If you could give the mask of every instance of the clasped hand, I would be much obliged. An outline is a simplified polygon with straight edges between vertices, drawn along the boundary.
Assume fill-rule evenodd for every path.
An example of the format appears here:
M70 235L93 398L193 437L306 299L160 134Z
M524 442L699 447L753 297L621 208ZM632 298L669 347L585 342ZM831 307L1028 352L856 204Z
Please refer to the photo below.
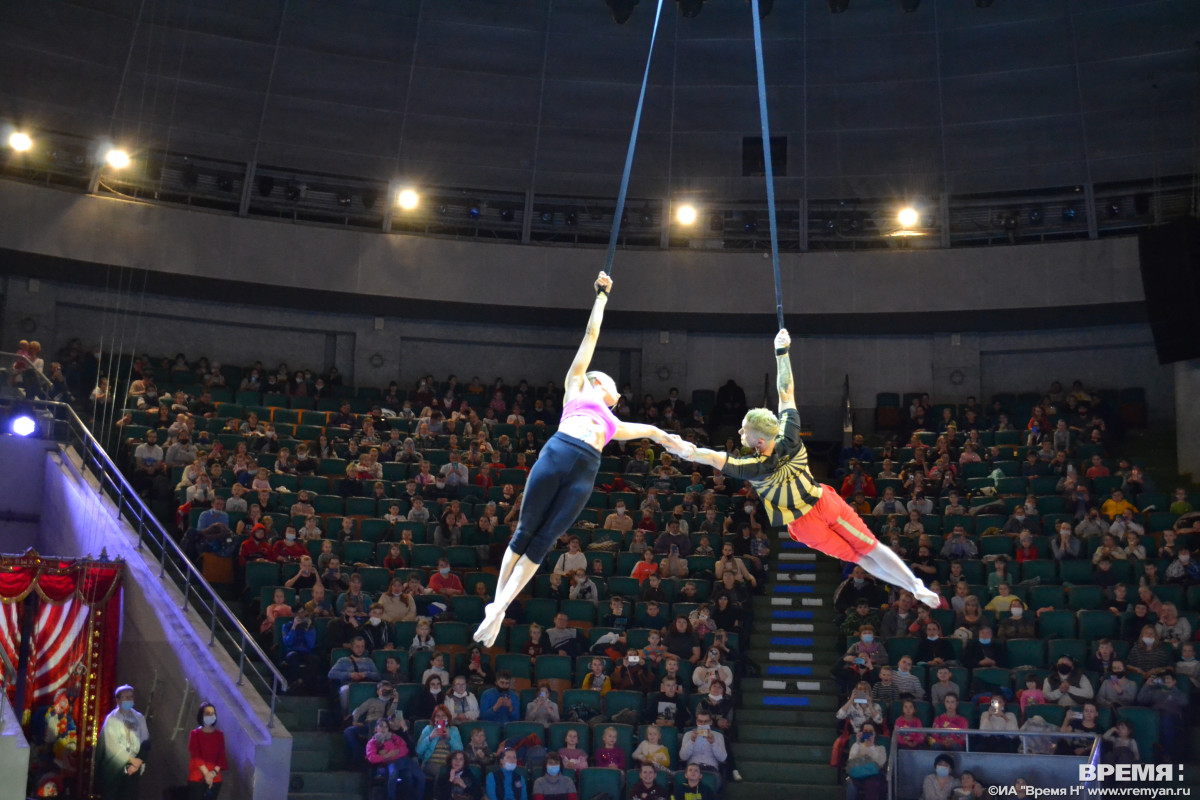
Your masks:
M692 460L697 449L695 445L682 439L678 434L667 434L663 442L663 446L673 455L688 461Z

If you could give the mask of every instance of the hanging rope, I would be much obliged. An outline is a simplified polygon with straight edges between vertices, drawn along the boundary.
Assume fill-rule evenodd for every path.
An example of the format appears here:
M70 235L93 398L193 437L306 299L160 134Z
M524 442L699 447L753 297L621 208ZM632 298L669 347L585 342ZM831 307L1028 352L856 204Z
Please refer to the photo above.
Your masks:
M768 206L768 219L776 301L777 324L780 329L785 327L784 322L775 203L773 180L773 169L771 153L764 66L763 61L760 17L758 0L751 0L755 49L760 117Z
M605 272L611 274L625 204L626 196L643 108L649 73L663 4L663 0L658 0L653 29L636 111L631 133L621 182L613 215L613 220L604 268Z

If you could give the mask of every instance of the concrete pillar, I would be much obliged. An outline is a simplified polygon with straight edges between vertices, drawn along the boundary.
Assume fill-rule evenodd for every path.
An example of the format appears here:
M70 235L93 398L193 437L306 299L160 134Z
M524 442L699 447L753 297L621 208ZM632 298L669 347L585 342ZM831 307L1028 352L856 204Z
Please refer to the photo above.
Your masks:
M1193 481L1200 478L1200 404L1196 403L1200 395L1200 359L1174 363L1178 471L1181 475L1190 476Z

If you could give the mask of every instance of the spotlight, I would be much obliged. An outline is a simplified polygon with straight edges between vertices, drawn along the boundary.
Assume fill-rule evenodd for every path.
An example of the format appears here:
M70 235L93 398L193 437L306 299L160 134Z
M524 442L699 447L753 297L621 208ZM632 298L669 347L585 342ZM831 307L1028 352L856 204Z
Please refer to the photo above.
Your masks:
M507 222L512 222L514 218L514 211L510 208L504 208L499 211L499 216L502 221Z
M564 216L564 221L567 226L573 226L577 225L578 220L578 216L577 212L573 211L568 211Z
M918 10L920 4L920 0L901 0L901 8L906 13L912 13Z
M609 6L614 20L617 24L622 25L626 23L630 18L635 8L638 4L639 0L606 0L606 4Z
M1121 217L1121 206L1120 202L1115 200L1108 203L1107 210L1109 218L1114 219Z
M689 226L695 223L697 216L697 210L692 204L684 204L679 207L676 212L676 218L677 222L685 226Z
M540 222L544 224L553 224L554 214L552 211L544 211L540 213L539 218Z
M342 208L350 208L352 201L352 195L348 192L339 192L336 197L337 205Z
M184 186L191 189L195 189L198 185L200 175L199 171L194 165L189 163L184 169L182 173L181 179Z
M1072 222L1076 220L1078 212L1076 208L1068 206L1062 209L1062 218L1064 222Z
M680 11L683 17L688 18L694 18L700 14L703 9L704 0L677 0Z
M419 195L415 190L409 189L402 189L397 196L397 203L401 209L408 211L416 209L419 204Z
M368 189L363 192L361 197L364 208L370 210L374 208L378 200L378 192L372 189Z
M830 12L833 14L839 14L845 12L849 6L850 0L827 0Z
M105 158L106 163L110 166L116 169L122 169L129 166L131 160L129 155L125 150L114 148L107 151Z
M10 423L10 430L13 434L24 437L30 436L36 429L36 423L33 417L26 414L22 414L13 418Z
M1040 225L1044 223L1044 213L1043 209L1039 207L1035 207L1029 211L1029 221L1031 225Z
M745 212L743 215L743 228L746 233L756 233L758 229L756 215L752 212Z
M477 220L480 218L481 214L480 208L478 204L474 204L469 207L468 213L468 217L473 220Z
M32 145L32 139L28 134L21 132L13 132L8 139L8 143L9 147L18 152L25 152L31 149Z
M900 210L897 215L897 221L902 228L910 228L916 226L919 221L919 214L914 208L906 207Z
M274 187L274 179L270 176L264 176L259 176L257 183L258 192L263 197L268 197L272 194Z

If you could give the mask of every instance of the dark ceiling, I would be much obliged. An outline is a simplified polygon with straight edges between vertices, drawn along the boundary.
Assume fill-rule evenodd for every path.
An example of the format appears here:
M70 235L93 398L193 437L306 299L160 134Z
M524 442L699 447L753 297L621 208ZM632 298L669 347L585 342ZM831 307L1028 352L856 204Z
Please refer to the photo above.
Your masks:
M11 0L0 3L0 115L26 126L114 138L130 145L330 174L385 179L398 174L425 183L605 196L615 193L647 49L656 0L642 0L628 25L618 26L601 0ZM777 184L783 196L818 198L894 195L915 192L964 194L1130 180L1194 171L1197 163L1200 3L1195 0L997 0L987 9L967 0L924 0L915 13L902 13L898 0L852 0L846 13L832 15L825 0L776 0L763 28L773 134L788 137L786 174ZM644 196L665 196L686 188L730 198L761 197L761 179L742 177L742 138L759 134L751 22L745 0L708 0L698 18L683 19L672 0L666 0L631 191Z

